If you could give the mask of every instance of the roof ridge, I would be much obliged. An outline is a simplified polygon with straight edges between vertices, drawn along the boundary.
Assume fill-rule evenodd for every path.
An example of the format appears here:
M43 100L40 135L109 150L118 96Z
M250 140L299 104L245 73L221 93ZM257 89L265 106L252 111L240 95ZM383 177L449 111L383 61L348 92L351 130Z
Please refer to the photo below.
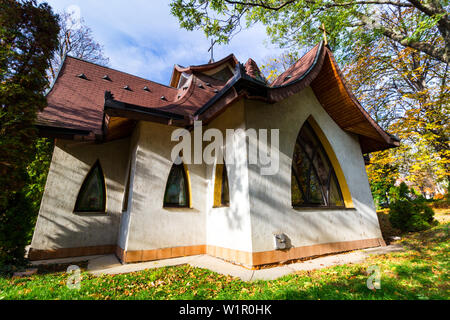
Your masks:
M287 68L284 72L280 74L274 82L270 84L270 87L275 87L282 86L284 81L281 81L281 84L276 85L277 80L286 77L286 75L290 73L300 61L301 61L311 52L317 47L319 47L318 50L318 52L323 41L322 41L315 45L309 50L304 54L296 61Z
M174 69L175 69L179 72L183 72L191 70L195 71L198 69L212 69L224 63L228 60L233 59L236 64L238 64L239 60L237 59L233 53L232 53L227 56L215 62L197 65L191 65L187 67L184 67L177 64L174 65Z

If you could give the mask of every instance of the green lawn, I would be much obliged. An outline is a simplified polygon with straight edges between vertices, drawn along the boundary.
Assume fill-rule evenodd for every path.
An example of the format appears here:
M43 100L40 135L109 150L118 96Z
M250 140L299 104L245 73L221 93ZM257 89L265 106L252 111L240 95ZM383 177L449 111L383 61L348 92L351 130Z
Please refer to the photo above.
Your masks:
M424 232L409 235L400 242L408 249L406 251L370 257L365 263L333 267L315 271L295 273L273 281L259 281L248 283L229 276L225 276L203 269L187 266L169 267L121 275L94 277L82 271L81 289L68 289L66 283L68 275L64 273L52 273L13 279L6 277L0 278L0 299L445 299L449 299L449 222ZM366 270L371 264L381 267L381 288L377 290L369 290L366 285L367 277Z

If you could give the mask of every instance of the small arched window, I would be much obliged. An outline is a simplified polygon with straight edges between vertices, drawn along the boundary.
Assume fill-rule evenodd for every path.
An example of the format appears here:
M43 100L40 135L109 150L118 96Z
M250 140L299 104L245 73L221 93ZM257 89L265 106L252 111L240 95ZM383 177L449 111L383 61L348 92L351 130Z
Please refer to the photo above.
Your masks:
M305 122L297 138L294 150L292 165L291 186L292 203L293 207L344 207L344 202L341 190L333 167L322 144L309 123Z
M227 172L226 164L224 162L223 164L217 163L215 172L214 191L214 202L213 206L216 207L229 206L230 201L229 194L229 186Z
M100 164L99 160L97 160L86 176L81 187L79 191L74 210L76 212L106 212L106 188L104 175Z
M186 172L184 165L182 164L173 164L173 165L170 171L166 186L164 198L164 207L190 207L189 178Z

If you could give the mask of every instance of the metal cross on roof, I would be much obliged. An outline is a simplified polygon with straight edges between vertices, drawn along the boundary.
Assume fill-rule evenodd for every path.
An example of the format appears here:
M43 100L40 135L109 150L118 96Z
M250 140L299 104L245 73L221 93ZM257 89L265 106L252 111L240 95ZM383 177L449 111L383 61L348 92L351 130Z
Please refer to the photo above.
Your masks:
M213 63L214 62L213 53L213 46L215 45L216 41L215 39L214 42L212 38L211 41L211 45L209 49L208 50L209 53L210 51L211 55L209 63Z
M322 23L322 24L318 29L322 31L323 31L324 44L327 45L328 43L327 38L327 34L329 34L329 33L326 29L324 23Z

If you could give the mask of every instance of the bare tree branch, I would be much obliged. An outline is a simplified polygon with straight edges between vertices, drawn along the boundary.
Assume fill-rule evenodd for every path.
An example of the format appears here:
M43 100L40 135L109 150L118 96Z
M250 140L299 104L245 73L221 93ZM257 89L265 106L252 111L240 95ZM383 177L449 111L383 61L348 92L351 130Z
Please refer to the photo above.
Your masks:
M413 7L413 4L398 1L382 0L371 0L367 1L352 1L340 3L332 2L334 3L322 3L322 8L345 7L357 5L367 5L371 4L384 5L392 5L400 7ZM278 11L286 6L296 2L299 0L289 0L277 6L272 6L266 2L260 1L242 1L224 0L225 2L230 4L246 6L255 7L260 7L265 9L270 10ZM317 1L311 0L305 0L306 3L317 4Z
M443 62L449 62L449 56L445 54L445 50L431 45L428 42L414 41L403 35L393 30L382 25L374 19L372 19L360 13L359 17L362 23L366 26L374 30L381 30L382 34L391 39L399 43L404 46L412 48L425 53Z
M104 55L102 46L94 40L91 29L85 25L82 19L78 21L72 14L64 12L59 14L60 18L60 32L58 36L59 43L55 54L51 60L51 65L49 73L49 79L54 79L55 75L58 71L63 60L66 54L82 59L102 65L108 65L109 59Z

